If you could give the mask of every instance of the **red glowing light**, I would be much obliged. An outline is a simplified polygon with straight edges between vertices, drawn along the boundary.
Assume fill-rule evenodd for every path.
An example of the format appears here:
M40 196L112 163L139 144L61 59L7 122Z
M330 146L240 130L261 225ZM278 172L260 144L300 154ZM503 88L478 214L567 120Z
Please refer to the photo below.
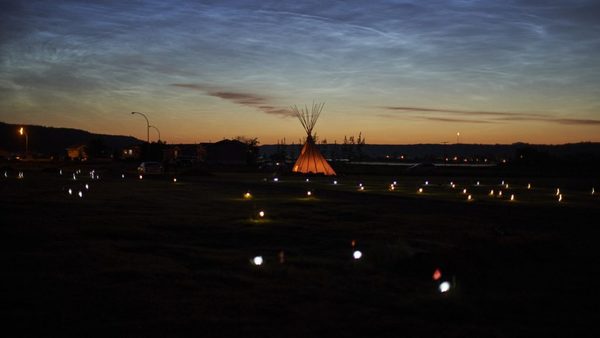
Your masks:
M434 272L432 277L434 281L436 281L440 279L442 275L440 270L438 269L437 268Z

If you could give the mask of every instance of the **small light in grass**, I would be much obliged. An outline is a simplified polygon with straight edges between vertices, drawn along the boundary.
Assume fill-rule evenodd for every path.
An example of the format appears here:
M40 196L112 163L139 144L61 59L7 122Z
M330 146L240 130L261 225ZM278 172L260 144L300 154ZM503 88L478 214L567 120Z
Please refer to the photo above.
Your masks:
M121 178L124 179L125 177L124 173L123 175L122 173Z
M515 195L513 194L511 194L510 199L510 201L514 201L515 199Z
M173 182L176 183L177 182L177 178L173 178Z
M393 181L393 183L392 183L394 186L397 185L397 181Z
M489 195L492 196L494 195L494 190L493 189L491 190L490 191Z
M418 191L418 193L422 193L423 192L423 188L419 188Z
M356 240L351 240L351 246L354 248L356 245Z
M306 193L309 198L312 194L312 192L311 191L307 191L307 193Z
M18 179L23 179L24 177L24 173L23 172L19 172L18 175Z
M89 190L89 185L87 184L85 184L85 189L88 190Z
M359 187L363 187L363 184L361 183L358 184Z
M472 195L469 194L467 198L470 202L472 199Z
M505 187L507 189L509 189L509 184L506 184Z
M498 192L498 197L502 197L503 194L501 190Z
M425 185L429 185L429 181L425 181Z
M96 175L96 179L99 180L100 179L100 175Z
M68 189L68 194L71 195L72 195L72 189Z
M143 179L143 175L139 175L139 179L142 180Z
M477 181L476 184L476 186L479 186L480 185L480 181Z
M355 250L353 253L353 258L356 260L360 259L362 256L362 252L358 250Z
M333 182L334 185L337 185L338 183L337 179L336 181L335 179Z
M62 175L63 173L62 169L59 170L59 175Z
M260 218L264 218L265 214L265 212L261 210L262 211L259 211L258 215Z
M442 293L448 292L450 289L450 283L446 281L443 281L439 286L439 291Z
M456 188L456 186L453 182L451 186L452 188Z
M243 195L245 199L249 199L253 197L252 196L250 192L249 191L247 192Z
M503 179L501 182L501 185L505 185L505 181Z
M591 195L594 195L595 193L595 188L593 187L592 186Z
M557 188L555 195L558 196L560 195L560 190L561 189Z
M280 180L276 177L274 178L273 179L274 182L278 182Z
M83 195L82 191L80 191L79 190L78 195L81 199L83 196Z
M462 193L465 194L467 193L467 189L465 189L467 188L463 189Z
M364 186L360 186L359 189L360 191L364 191Z
M395 186L396 185L392 184L389 186L389 190L391 191L395 190Z
M252 263L257 266L261 266L263 263L263 257L261 256L257 256L252 259Z
M4 177L7 178L8 178L8 175L6 171L4 173Z
M432 279L435 281L439 280L441 278L442 274L439 268L436 268L432 276Z
M73 173L72 178L74 180L78 179L76 178L76 174L74 173Z
M308 178L307 177L305 181L307 182L310 182L310 179Z
M531 189L531 183L528 183L527 188L527 189Z
M558 202L562 202L563 198L562 194L559 194L558 197Z

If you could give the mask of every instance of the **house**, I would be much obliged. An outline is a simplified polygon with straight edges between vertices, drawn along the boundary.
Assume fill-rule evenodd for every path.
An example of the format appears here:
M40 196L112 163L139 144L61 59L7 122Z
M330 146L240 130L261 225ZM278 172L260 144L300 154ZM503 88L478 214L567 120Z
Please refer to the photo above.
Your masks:
M122 149L121 154L121 158L126 160L129 159L133 160L137 160L141 158L141 147L137 145L133 146Z
M88 159L88 155L86 149L86 145L84 144L77 144L79 145L74 145L66 148L67 153L67 157L71 160L77 160L84 161Z
M237 140L230 140L226 139L215 143L204 143L200 144L206 149L206 160L209 164L228 165L245 165L248 163L249 149L248 145Z

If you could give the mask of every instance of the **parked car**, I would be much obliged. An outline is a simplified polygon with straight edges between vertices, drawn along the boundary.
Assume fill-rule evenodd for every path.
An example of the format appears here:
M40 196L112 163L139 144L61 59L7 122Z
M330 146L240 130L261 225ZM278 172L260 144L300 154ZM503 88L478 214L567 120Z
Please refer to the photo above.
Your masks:
M156 174L161 174L163 173L163 169L162 165L158 162L142 162L138 167L137 169L140 174L145 174L149 175Z

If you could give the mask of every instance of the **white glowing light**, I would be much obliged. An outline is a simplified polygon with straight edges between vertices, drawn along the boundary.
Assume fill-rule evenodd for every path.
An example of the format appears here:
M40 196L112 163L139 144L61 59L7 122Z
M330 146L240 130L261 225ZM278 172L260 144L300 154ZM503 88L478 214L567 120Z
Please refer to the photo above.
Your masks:
M425 185L429 185L429 181L425 181Z
M472 195L469 194L467 199L470 201L472 200Z
M360 259L362 256L362 252L358 250L355 250L353 253L353 258L356 260Z
M279 179L276 177L274 178L273 179L274 182L278 182Z
M505 181L503 180L502 179L501 185L505 185Z
M591 194L594 195L595 193L595 189L596 188L592 187Z
M527 188L527 189L531 189L531 183L528 183Z
M89 185L87 184L85 184L85 189L88 190L89 190Z
M263 264L263 257L261 256L258 256L254 257L252 261L254 265L259 266Z
M336 181L335 179L333 182L334 185L337 185L338 183L337 179Z
M364 185L361 183L359 183L359 187L362 187Z
M559 193L558 198L558 202L561 202L563 198L561 193L560 195Z
M124 179L125 177L124 173L123 175L122 173L121 178Z
M442 293L448 292L450 289L450 283L446 281L443 281L439 286L439 291Z
M72 178L74 180L78 179L76 178L76 174L74 173L73 173Z
M307 196L311 196L312 194L312 192L311 191L307 191Z
M507 190L509 188L509 184L506 184L505 187Z
M389 188L390 192L391 191L395 190L395 187L392 183Z
M72 195L72 189L68 189L68 194L71 195Z
M99 180L100 179L100 175L96 175L96 179Z
M477 181L476 184L478 187L480 185L480 181Z
M494 195L494 190L493 189L491 190L490 191L489 195L492 196Z
M24 177L24 173L23 172L19 172L18 175L18 179L23 179Z
M514 194L511 194L510 200L513 201L515 200L515 198Z
M397 181L393 181L392 185L393 183L393 185L397 185Z
M560 190L558 187L555 194L557 195L555 196L558 196L560 195Z
M61 168L59 171L59 175L62 175L63 173Z
M364 186L360 186L359 190L362 191L364 191Z
M264 218L265 214L265 212L261 210L260 212L259 210L259 214L258 212L259 217Z
M173 178L173 182L176 183L177 182L177 178Z
M79 190L78 195L81 199L83 196L83 195L82 191L80 191Z
M309 182L310 182L310 180L308 178L304 181Z
M139 179L142 180L143 178L143 176L141 175L139 175Z
M467 188L463 189L463 194L466 194L467 193L467 189L465 189Z
M7 178L8 176L7 172L5 170L4 175L4 177Z
M498 194L499 197L503 196L502 195L502 191L499 191Z
M422 193L423 192L423 188L419 188L418 191L418 193Z

